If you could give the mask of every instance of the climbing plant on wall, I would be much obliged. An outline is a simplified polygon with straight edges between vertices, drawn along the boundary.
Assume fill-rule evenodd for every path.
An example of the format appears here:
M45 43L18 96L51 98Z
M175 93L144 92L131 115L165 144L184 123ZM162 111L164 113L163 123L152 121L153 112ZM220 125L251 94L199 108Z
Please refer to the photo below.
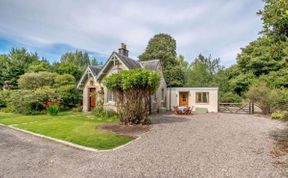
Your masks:
M143 69L134 69L130 70L121 71L120 73L111 75L105 79L105 84L108 89L113 91L116 96L117 108L121 123L126 125L133 124L150 124L149 113L149 108L150 96L155 93L158 86L160 82L160 76L159 72Z

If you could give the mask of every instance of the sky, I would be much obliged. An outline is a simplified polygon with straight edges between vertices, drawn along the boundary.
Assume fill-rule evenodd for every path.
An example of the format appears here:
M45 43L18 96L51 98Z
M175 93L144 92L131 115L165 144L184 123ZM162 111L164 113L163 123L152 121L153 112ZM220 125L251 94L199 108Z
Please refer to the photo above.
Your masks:
M58 61L61 55L67 51L84 50L88 52L90 56L95 56L98 61L105 62L111 53L118 50L121 42L125 42L129 51L129 56L135 59L144 52L149 40L157 33L166 33L171 35L177 42L177 54L183 55L187 61L192 61L201 53L205 55L210 55L214 58L221 58L221 65L228 66L236 63L236 55L241 51L240 49L259 37L259 33L262 28L262 23L260 17L255 13L263 8L264 3L260 0L157 0L84 0L0 0L0 53L8 53L12 47L23 47L32 52L37 51L40 57L43 57L52 62Z

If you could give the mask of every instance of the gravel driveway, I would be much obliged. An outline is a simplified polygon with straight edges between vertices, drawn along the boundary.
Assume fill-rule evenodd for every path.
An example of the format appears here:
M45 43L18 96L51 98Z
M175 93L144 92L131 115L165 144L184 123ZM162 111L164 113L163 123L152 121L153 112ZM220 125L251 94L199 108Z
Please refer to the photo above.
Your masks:
M114 151L98 153L80 150L13 130L4 127L0 127L0 177L103 177L206 177L262 177L284 177L279 168L273 164L274 160L270 154L273 145L273 141L269 135L273 131L284 128L284 124L280 122L248 115L219 114L211 114L195 115L183 118L178 116L170 115L154 116L152 129L148 132L141 135L141 138L124 147Z

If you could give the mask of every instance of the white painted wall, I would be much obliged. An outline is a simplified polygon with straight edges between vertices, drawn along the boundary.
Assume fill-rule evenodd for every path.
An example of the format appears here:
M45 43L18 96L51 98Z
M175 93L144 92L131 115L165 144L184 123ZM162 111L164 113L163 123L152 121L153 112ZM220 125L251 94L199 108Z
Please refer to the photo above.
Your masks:
M173 110L173 106L179 106L179 92L188 92L189 94L189 106L192 107L193 107L193 111L195 111L195 108L207 108L208 110L208 112L218 112L218 88L199 87L195 88L188 88L183 87L179 88L167 88L167 109L169 110ZM196 92L208 92L209 94L209 103L196 103Z

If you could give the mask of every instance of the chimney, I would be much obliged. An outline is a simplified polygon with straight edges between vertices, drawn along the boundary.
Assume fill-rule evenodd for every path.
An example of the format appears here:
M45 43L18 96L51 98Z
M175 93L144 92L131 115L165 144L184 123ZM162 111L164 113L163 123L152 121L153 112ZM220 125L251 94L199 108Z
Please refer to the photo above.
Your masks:
M122 43L121 42L121 47L119 49L119 54L121 54L128 57L128 53L130 52L126 49L126 44Z

